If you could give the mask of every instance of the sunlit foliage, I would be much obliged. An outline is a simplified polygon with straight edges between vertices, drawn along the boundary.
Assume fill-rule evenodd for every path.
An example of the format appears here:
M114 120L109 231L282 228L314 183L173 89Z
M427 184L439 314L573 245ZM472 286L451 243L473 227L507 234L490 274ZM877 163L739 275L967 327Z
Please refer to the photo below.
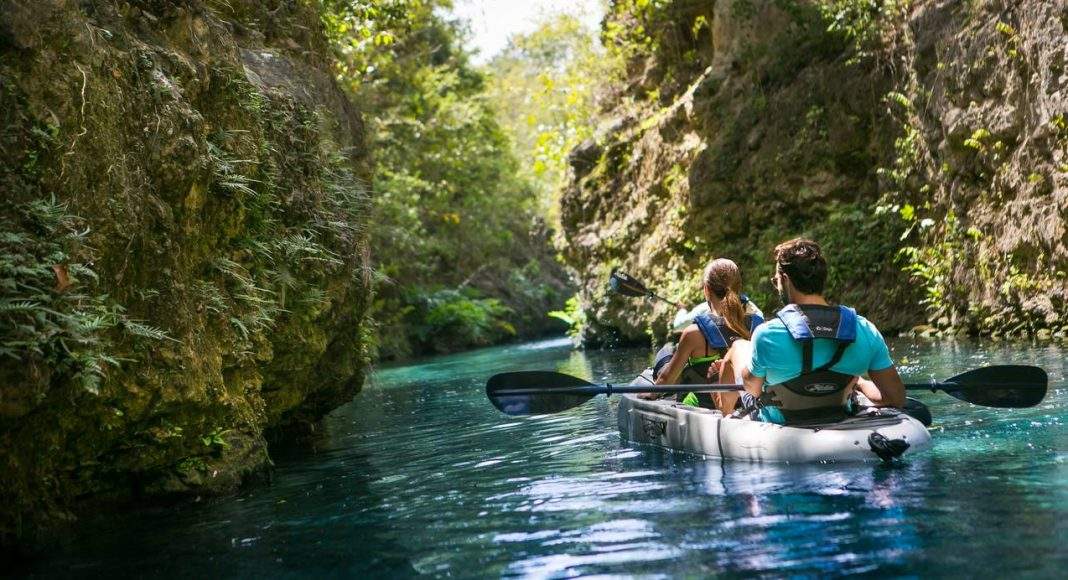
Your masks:
M544 325L546 311L555 303L555 290L545 284L541 262L550 249L539 229L537 195L522 174L508 137L500 125L482 73L470 64L462 24L447 18L448 0L397 0L381 2L328 2L324 19L339 59L338 78L366 108L370 145L375 162L372 244L378 277L374 315L379 324L380 348L384 357L405 356L497 342L527 327Z
M508 48L489 63L490 77L488 92L500 108L502 123L513 138L524 176L536 185L544 215L553 215L557 204L555 198L566 179L567 155L576 146L595 134L597 114L597 98L599 89L620 75L622 62L618 57L607 54L598 41L598 31L590 29L574 14L558 14L543 21L533 32L513 38Z

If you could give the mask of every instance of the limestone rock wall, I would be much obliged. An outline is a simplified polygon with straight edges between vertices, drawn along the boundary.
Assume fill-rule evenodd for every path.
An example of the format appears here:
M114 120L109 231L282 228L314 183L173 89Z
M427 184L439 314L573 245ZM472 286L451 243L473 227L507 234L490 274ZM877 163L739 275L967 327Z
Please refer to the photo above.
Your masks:
M700 269L713 257L729 256L741 264L749 292L769 313L779 306L769 283L772 246L800 234L822 241L831 259L830 296L854 305L889 333L909 331L1047 336L1065 334L1066 188L1064 113L1065 109L1065 2L915 2L905 10L888 3L804 2L769 0L678 1L644 6L616 1L604 26L606 42L646 47L631 52L626 79L607 100L606 121L598 137L572 152L573 180L561 199L565 260L581 283L580 297L589 319L583 337L587 345L664 335L671 307L634 302L607 294L607 273L620 266L674 299L698 302Z
M69 519L83 500L147 501L152 498L227 492L271 464L264 434L309 430L324 413L349 399L362 385L369 282L366 238L368 164L361 115L333 82L330 55L314 3L279 0L141 0L137 1L7 0L0 2L0 190L0 472L0 534L5 542L24 541Z

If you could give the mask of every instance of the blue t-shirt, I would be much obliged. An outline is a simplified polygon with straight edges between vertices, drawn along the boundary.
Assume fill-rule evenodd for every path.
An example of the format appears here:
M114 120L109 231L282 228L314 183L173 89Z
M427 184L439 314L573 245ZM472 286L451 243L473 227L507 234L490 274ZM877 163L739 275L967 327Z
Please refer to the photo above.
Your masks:
M800 376L802 367L802 347L800 342L793 340L781 319L773 318L757 328L752 337L753 350L749 369L752 375L765 378L765 386L776 385ZM885 340L875 326L859 314L856 319L857 329L855 342L846 349L840 361L833 366L831 370L850 375L863 375L871 371L883 370L893 366ZM813 369L826 364L832 357L838 345L835 340L818 338L813 340Z

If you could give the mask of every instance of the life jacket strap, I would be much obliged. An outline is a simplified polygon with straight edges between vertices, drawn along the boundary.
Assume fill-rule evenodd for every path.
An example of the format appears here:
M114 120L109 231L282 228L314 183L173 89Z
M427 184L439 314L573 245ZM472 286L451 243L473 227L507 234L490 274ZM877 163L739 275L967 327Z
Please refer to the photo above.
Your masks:
M839 362L847 349L853 342L838 342L836 350L829 361L825 364L814 370L819 371L828 370Z
M820 371L828 370L839 362L842 358L845 352L852 342L843 342L839 341L836 346L836 349L829 361L817 368L812 368L813 352L813 340L802 341L802 375Z
M856 313L854 309L844 306L831 307L819 306L810 306L800 307L794 304L790 304L775 314L782 322L793 339L801 343L802 349L802 375L817 371L829 369L840 361L846 348L856 340ZM813 343L815 338L831 339L837 342L837 349L828 363L816 369L813 368Z
M706 341L706 345L722 352L729 348L734 341L740 336L730 329L723 318L706 313L693 318ZM746 314L746 321L751 332L764 322L763 318L754 314Z
M728 349L729 345L726 337L722 331L720 321L713 318L711 314L705 313L694 318L694 320L705 339L708 345L715 349Z

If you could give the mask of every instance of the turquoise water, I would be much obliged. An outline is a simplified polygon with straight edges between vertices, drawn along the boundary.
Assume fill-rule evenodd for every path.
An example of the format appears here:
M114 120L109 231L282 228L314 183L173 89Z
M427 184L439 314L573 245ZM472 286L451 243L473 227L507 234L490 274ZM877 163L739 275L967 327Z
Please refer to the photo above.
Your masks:
M1063 347L957 343L895 342L892 351L907 379L926 380L993 363L1039 364L1048 370L1055 388L1040 407L1024 410L980 409L941 395L919 394L935 413L934 449L901 465L764 465L701 459L629 445L618 437L613 401L599 397L580 408L556 416L516 419L497 414L482 395L486 377L504 370L555 369L603 382L624 382L646 366L649 350L573 353L566 341L556 340L433 359L417 365L380 369L356 400L331 414L316 450L277 451L274 481L234 497L173 509L86 521L78 538L32 569L35 575L233 577L439 576L443 577L625 575L817 575L846 574L983 576L1060 576L1068 566L1068 368Z

